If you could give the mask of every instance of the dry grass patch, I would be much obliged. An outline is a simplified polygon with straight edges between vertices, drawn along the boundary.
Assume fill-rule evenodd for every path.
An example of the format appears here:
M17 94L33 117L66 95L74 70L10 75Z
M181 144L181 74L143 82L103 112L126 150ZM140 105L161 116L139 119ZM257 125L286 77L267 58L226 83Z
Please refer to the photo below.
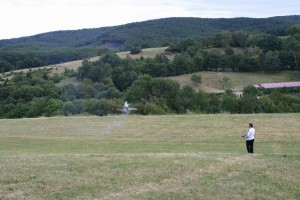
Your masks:
M294 81L300 81L299 77L296 73L289 71L283 71L285 72L272 73L254 72L256 73L224 72L220 72L219 74L216 72L199 72L195 74L202 76L202 84L196 85L190 80L192 75L193 74L188 74L174 77L170 77L170 79L178 81L182 85L189 85L196 90L202 90L210 92L214 92L218 93L220 92L224 92L224 88L220 81L220 74L224 78L228 78L230 82L226 85L231 89L237 91L241 91L245 86L252 85L260 83L285 82Z
M158 54L163 54L167 56L170 60L173 60L175 56L175 54L173 53L169 53L165 51L168 47L162 47L158 48L152 48L142 49L141 53L132 55L131 53L130 55L130 51L122 52L116 54L121 58L124 59L128 56L134 59L140 59L140 57L149 58L156 58L154 57Z
M25 69L16 70L12 72L7 72L0 74L1 77L7 79L5 78L10 79L12 78L14 73L18 73L23 72L21 73L26 73L31 70L47 69L50 70L50 71L52 75L56 74L60 74L64 73L65 69L67 69L77 71L80 66L82 66L82 61L84 60L75 60L77 61L73 61L57 64L44 66L35 68ZM91 61L95 61L100 58L98 57L94 57L89 59Z

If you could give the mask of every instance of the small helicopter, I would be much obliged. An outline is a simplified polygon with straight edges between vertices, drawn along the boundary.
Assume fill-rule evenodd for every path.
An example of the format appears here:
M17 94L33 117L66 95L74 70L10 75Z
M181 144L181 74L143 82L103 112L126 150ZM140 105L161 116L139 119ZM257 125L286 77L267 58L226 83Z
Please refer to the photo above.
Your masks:
M130 107L129 108L129 104L126 100L123 107L124 108L118 109L117 110L122 112L124 114L128 115L130 112L138 110L138 109Z

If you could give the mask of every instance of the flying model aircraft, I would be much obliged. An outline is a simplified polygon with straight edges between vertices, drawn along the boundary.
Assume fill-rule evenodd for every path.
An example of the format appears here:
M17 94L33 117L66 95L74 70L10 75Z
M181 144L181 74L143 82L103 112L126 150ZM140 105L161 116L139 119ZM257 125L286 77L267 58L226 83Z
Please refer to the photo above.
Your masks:
M124 114L128 115L131 111L135 111L138 110L138 109L130 107L129 108L129 104L126 100L123 107L124 108L118 109L117 110L122 112Z

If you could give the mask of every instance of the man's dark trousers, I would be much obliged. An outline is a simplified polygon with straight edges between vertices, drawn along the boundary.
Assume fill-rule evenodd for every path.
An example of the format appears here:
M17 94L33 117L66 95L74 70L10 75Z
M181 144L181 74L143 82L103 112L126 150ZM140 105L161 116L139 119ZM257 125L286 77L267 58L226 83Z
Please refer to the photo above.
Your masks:
M254 139L252 140L246 140L246 145L248 153L253 153L254 151L253 147L254 149Z

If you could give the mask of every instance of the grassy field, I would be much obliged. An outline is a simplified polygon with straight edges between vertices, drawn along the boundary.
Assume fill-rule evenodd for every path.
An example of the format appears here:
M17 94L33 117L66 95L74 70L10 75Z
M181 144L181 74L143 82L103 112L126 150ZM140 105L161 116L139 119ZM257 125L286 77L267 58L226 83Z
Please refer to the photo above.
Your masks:
M0 120L0 199L300 199L300 154L299 150L300 138L300 114L284 114L232 115L221 114L212 115L128 116L88 117L61 117L30 119L6 120ZM247 155L245 147L245 141L240 137L246 131L249 120L253 122L257 132L254 148L255 155Z
M195 90L202 90L210 92L224 92L224 88L220 81L220 77L224 78L225 77L229 79L229 83L225 86L230 89L237 91L241 91L244 87L248 85L252 85L260 83L285 82L294 81L300 81L300 74L297 70L296 72L290 71L284 71L275 73L255 72L252 73L248 72L219 72L221 73L213 72L206 71L204 72L194 73L202 77L202 83L196 86L190 79L191 79L192 74L188 74L179 76L171 77L170 78L177 81L182 85L188 85L192 86Z
M51 74L53 75L56 74L60 74L64 73L65 69L67 69L77 71L80 66L82 66L82 61L84 60L75 60L77 61L73 61L57 64L49 65L35 68L27 69L16 70L12 72L7 72L0 74L0 77L10 79L13 77L13 73L17 73L21 72L26 73L30 70L47 69L51 70ZM100 58L98 57L94 57L89 59L91 61L95 61Z
M166 55L170 60L173 60L175 56L175 54L173 53L166 53L165 50L169 47L161 47L157 48L152 48L142 49L141 53L132 55L131 53L130 55L130 51L122 52L116 54L121 58L124 59L128 56L134 59L139 59L140 57L149 58L156 58L154 57L158 54L162 54L162 53Z
M164 53L170 60L174 60L175 54L173 53L166 53L165 50L168 47L161 47L159 48L151 48L143 49L141 53L133 55L131 55L129 51L116 53L120 58L124 59L128 56L134 59L139 59L140 57L149 58L153 58L158 54ZM52 74L59 74L63 73L65 69L68 69L76 71L82 64L82 60L75 60L77 61L72 61L59 64L49 65L41 67L36 68L32 68L31 70L42 69L50 69ZM14 73L10 72L6 72L4 73L0 73L0 77L5 78L11 79ZM31 69L22 69L20 70L16 70L12 72L21 72L26 73ZM98 57L94 57L89 59L91 61L95 61L100 58Z

